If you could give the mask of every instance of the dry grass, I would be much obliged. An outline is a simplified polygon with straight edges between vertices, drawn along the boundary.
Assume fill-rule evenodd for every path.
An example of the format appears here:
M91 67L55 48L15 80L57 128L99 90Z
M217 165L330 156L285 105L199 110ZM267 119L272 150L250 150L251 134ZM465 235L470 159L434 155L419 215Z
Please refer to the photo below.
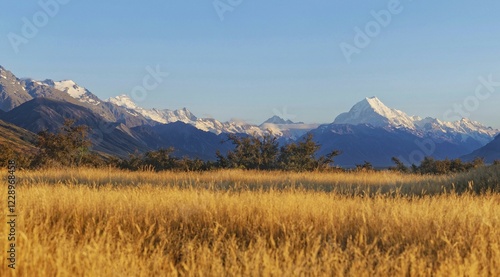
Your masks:
M452 189L452 183L462 185L474 180L476 186L483 182L499 183L498 168L491 168L465 175L436 177L403 175L388 172L351 174L347 173L277 173L230 171L199 173L133 173L110 170L84 170L20 172L21 184L18 188L19 225L18 230L18 266L15 271L7 269L7 259L0 261L0 276L224 276L444 276L500 276L500 197L499 193L473 194L441 193ZM0 232L2 249L6 249L6 226ZM366 190L380 193L367 197Z

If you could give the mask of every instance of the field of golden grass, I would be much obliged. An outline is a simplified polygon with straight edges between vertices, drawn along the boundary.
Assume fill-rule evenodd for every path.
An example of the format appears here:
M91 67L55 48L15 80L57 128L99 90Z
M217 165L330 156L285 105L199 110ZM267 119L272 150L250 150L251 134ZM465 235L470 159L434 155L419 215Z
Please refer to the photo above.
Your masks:
M492 167L456 176L428 176L406 175L389 172L333 173L299 173L223 171L201 173L143 172L128 172L111 169L87 169L32 171L18 172L17 204L18 212L16 270L9 269L4 254L0 264L0 276L266 276L500 276L500 194L492 192L477 194L481 187L494 187L500 185L500 167ZM3 254L7 252L7 229L4 223L0 231L0 243ZM2 207L2 219L6 220L6 207ZM7 172L0 174L2 181L6 179Z

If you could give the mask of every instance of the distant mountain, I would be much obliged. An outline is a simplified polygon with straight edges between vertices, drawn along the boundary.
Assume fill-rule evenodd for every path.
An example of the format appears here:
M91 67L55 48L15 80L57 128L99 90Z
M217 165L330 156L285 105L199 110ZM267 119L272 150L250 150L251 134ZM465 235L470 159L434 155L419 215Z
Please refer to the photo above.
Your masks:
M168 124L159 124L155 126L145 125L129 128L123 124L108 121L84 107L70 103L46 98L38 98L27 102L12 110L0 115L0 119L16 125L36 133L45 130L56 132L63 126L65 119L74 119L76 125L85 125L89 127L94 150L109 154L125 157L137 151L142 152L162 148L175 147L177 156L214 160L216 150L226 151L232 147L230 144L220 144L226 137L222 135L218 136L212 133L202 131L190 125L179 122Z
M427 137L422 138L414 134L403 129L388 129L365 124L352 125L344 124L332 124L328 125L323 125L316 129L311 131L316 142L321 146L319 154L324 155L334 150L340 150L343 154L339 156L335 159L335 164L345 167L352 168L367 161L378 167L383 168L394 165L390 158L397 157L409 166L413 163L418 164L426 156L431 156L440 159L458 157L468 152L470 148L444 141L435 141ZM432 145L428 146L431 141Z
M0 66L0 110L9 111L18 106L26 102L36 98L47 98L70 103L87 108L98 114L108 121L122 123L129 127L133 127L146 124L157 124L141 115L133 115L129 114L127 109L102 101L95 95L85 88L80 86L71 80L59 81L55 81L48 79L43 81L39 81L27 78L23 79L18 78L9 71Z
M238 133L262 136L264 132L259 127L248 124L244 122L238 122L234 121L228 122L221 122L215 119L209 118L198 118L191 113L188 109L184 108L180 110L156 109L146 109L139 106L127 95L122 95L110 98L105 101L121 107L126 108L129 114L139 116L143 116L146 118L155 122L164 124L166 123L181 122L192 125L200 130L215 133L213 134L230 133L236 134Z
M272 134L281 138L283 142L288 142L296 140L310 131L317 128L320 124L306 124L302 122L298 122L296 123L290 120L286 120L278 116L273 116L261 124L259 128L268 132L272 133Z
M228 142L222 143L228 139L226 134L217 135L213 133L200 130L192 125L178 121L170 124L162 124L154 126L142 126L133 128L133 131L139 135L137 136L149 146L155 149L173 147L175 148L174 156L183 157L198 158L204 160L216 160L215 154L217 150L225 154L228 150L233 149L233 145Z
M347 124L351 125L368 124L377 127L388 127L405 128L411 130L415 130L415 122L420 118L411 117L399 110L389 108L376 97L369 98L366 98L352 107L350 111L339 115L332 124Z
M469 154L462 157L462 159L466 161L470 161L476 158L484 158L486 163L492 163L496 160L500 160L500 135L499 134L493 141L481 148Z
M111 104L101 100L87 89L78 85L73 80L56 81L48 79L43 82L31 80L31 84L35 84L39 90L51 92L48 94L38 93L38 95L32 95L36 98L43 97L64 101L90 109L95 113L101 116L106 120L112 122L122 123L129 127L133 127L145 124L151 124L151 121L141 115L135 114L131 114L125 109L119 106Z
M187 123L187 122L196 121L197 119L190 111L185 108L181 110L177 110L173 111L167 109L163 110L155 109L146 109L138 106L129 96L125 95L121 95L119 96L110 98L105 101L113 104L127 109L129 113L136 116L141 115L150 120L152 120L163 124L175 122L179 121Z
M26 90L22 81L12 74L11 72L0 66L0 110L9 111L14 108L29 100L34 99Z
M282 124L280 125L289 124L294 124L294 122L290 120L286 120L278 116L273 116L261 124L260 126L267 124Z
M322 147L321 153L325 154L334 149L342 150L345 154L336 158L340 165L350 167L368 161L379 167L391 166L391 157L397 157L407 164L418 163L426 156L431 156L438 159L451 158L456 158L471 152L483 146L492 140L498 131L467 119L463 119L456 122L443 122L437 119L429 118L422 119L416 116L409 116L404 112L388 107L375 97L371 97L363 100L352 107L350 111L339 115L332 124L323 125L316 129L311 131L317 141Z
M464 119L454 122L445 122L438 119L428 117L424 119L417 116L410 116L403 112L398 110L389 108L376 97L365 98L365 99L353 106L349 112L341 114L336 118L333 124L347 124L351 125L366 124L376 127L391 129L404 129L420 137L428 136L441 141L442 140L457 143L476 143L476 147L481 147L491 141L499 131L468 119Z
M290 121L275 121L269 122L260 127L242 121L234 120L226 122L221 122L212 118L198 118L186 108L178 110L158 109L146 109L139 106L127 95L122 95L110 98L104 101L100 99L84 87L71 80L56 81L48 79L43 81L28 79L19 79L9 72L2 68L0 72L0 110L8 111L30 100L37 98L47 98L70 103L84 107L99 115L109 122L121 123L130 128L145 125L153 125L180 122L189 124L201 130L219 134L226 133L262 136L270 131L276 136L284 136L290 139L294 139L312 129L309 125L298 126ZM312 125L313 129L319 125Z
M212 118L198 118L186 108L177 110L161 109L147 109L139 106L128 96L122 95L103 101L86 88L71 80L57 81L49 80L39 81L31 79L20 79L0 66L0 120L16 125L20 128L15 131L0 128L0 139L11 139L18 133L20 138L29 136L22 129L35 133L42 130L57 131L67 117L90 127L94 150L124 157L136 151L142 152L167 147L174 147L178 156L186 156L207 159L214 159L216 150L227 151L233 145L219 143L230 134L261 136L270 133L280 138L278 143L282 144L302 138L309 132L313 134L317 143L321 145L321 154L325 154L335 149L342 150L344 154L336 158L339 165L350 167L368 161L379 168L392 165L391 157L397 157L407 164L418 163L425 156L432 156L439 159L447 158L483 156L490 160L497 157L496 147L498 139L493 140L499 131L467 119L447 123L436 118L411 116L401 111L388 107L376 97L367 98L354 105L348 112L340 114L333 123L325 125L297 123L276 116L272 117L259 126L236 120L222 122Z
M53 132L57 132L63 125L66 119L74 119L76 125L87 125L90 129L90 136L93 141L93 146L95 150L110 154L114 154L120 156L126 156L136 150L143 151L151 149L141 141L133 137L129 129L124 124L108 122L102 117L94 113L90 110L84 107L63 101L59 101L47 98L37 98L23 104L4 114L0 115L0 119L16 125L35 133L46 130Z
M98 97L85 88L78 85L74 81L70 80L58 81L58 82L48 79L42 82L42 83L47 85L58 90L66 93L73 98L80 102L85 103L92 105L98 105L102 102Z

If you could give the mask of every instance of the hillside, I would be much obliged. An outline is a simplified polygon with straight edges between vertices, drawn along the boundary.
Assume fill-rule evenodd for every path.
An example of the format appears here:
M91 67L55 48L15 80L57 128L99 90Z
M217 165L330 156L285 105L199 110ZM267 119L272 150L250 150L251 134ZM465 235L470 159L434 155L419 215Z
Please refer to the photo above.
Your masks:
M4 121L0 120L0 145L9 149L13 150L14 152L33 151L35 150L35 145L37 138L35 134L29 131Z
M500 160L500 135L493 140L493 141L481 148L475 151L470 154L464 156L463 159L467 161L470 161L476 158L481 157L479 158L484 158L486 163L492 163L497 160Z

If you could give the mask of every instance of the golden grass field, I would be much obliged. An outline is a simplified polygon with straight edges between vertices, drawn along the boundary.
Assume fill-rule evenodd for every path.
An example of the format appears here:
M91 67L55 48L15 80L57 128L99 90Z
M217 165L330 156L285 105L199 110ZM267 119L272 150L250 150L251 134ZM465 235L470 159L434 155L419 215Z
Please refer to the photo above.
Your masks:
M490 167L466 174L446 176L428 176L406 175L390 172L330 173L300 173L221 171L201 173L145 172L128 172L111 169L87 169L32 171L18 171L17 204L18 208L17 245L18 257L15 270L8 269L8 261L2 255L0 276L334 276L500 276L500 194L489 192L480 195L470 192L481 185L500 185L500 167ZM3 254L7 248L7 226L1 226L0 237ZM2 207L2 219L6 220L6 208ZM8 172L0 174L5 181Z

